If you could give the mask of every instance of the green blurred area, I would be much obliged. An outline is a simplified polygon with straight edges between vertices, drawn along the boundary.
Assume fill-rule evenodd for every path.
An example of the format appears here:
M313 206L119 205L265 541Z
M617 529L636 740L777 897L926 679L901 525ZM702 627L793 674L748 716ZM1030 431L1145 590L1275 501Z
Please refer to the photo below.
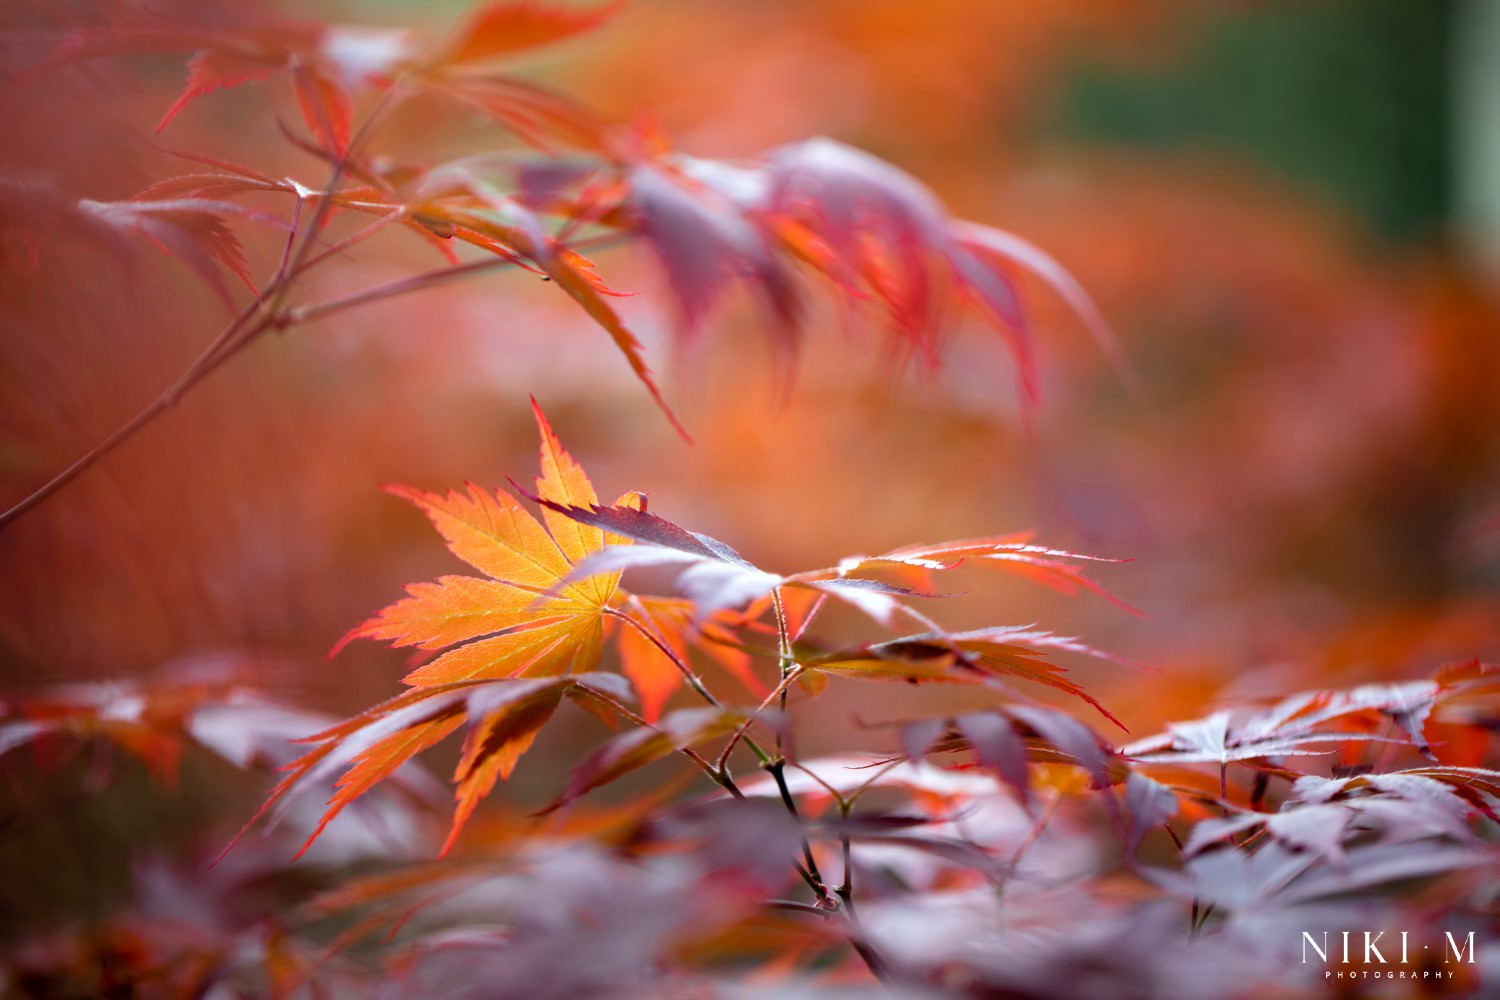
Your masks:
M1392 240L1411 241L1433 237L1449 214L1452 192L1449 59L1459 6L1450 0L1301 0L1255 5L1211 5L1183 23L1184 42L1167 65L1145 69L1102 58L1084 58L1070 76L1054 128L1065 137L1147 147L1168 152L1223 148L1346 204Z

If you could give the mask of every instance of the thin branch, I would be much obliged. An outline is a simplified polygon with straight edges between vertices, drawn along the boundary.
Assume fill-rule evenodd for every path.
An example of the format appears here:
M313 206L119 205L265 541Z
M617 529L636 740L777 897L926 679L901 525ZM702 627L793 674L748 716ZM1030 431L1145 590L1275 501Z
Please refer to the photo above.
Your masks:
M674 664L690 687L712 707L723 709L723 705L706 687L695 673L666 642L637 619L615 608L606 606L603 610L604 613L631 626ZM641 608L639 599L632 595L630 600L636 607Z
M739 742L746 739L749 727L758 721L757 716L770 706L772 701L784 696L790 683L799 677L803 671L800 667L782 678L776 689L769 693L757 708L754 715L741 724L732 735L719 757L720 767L724 766L733 750Z
M176 404L183 393L202 380L235 352L225 348L259 309L261 300L257 299L234 319L174 382L164 390L150 403L79 458L21 500L0 514L0 529L3 529L57 492L110 453L161 414ZM257 331L266 324L264 320L251 329Z
M795 768L807 776L826 791L837 805L841 812L846 814L854 803L848 800L832 785L811 769L796 761L787 761L788 765Z
M61 490L179 402L182 397L268 330L282 329L351 308L518 263L515 259L498 257L440 269L382 285L342 299L281 311L280 303L295 280L314 267L380 231L394 221L395 212L315 255L311 250L333 202L332 193L342 175L337 168L324 191L316 196L317 205L300 244L294 249L302 207L310 197L298 194L291 233L275 275L265 286L259 297L250 302L157 397L73 462L0 515L0 531ZM601 249L624 241L618 234L607 234L581 245L585 249Z
M334 195L357 150L368 137L380 115L401 97L404 86L398 80L380 97L360 125L344 153L333 164L330 174L299 243L297 239L304 195L298 193L289 240L271 281L255 300L250 303L167 389L129 420L54 477L0 515L1 530L60 490L178 402L180 397L269 329L286 327L288 319L280 313L281 302L296 278L305 272L313 249L331 210ZM259 314L260 320L250 323Z
M785 761L778 761L765 766L767 771L771 774L779 790L783 804L792 818L797 821L800 831L804 865L815 883L813 887L820 900L825 902L830 899L825 883L812 852L798 808L785 779L784 773Z
M688 685L711 706L722 710L724 706L703 684L701 680L667 643L636 619L614 608L604 607L604 613L625 622L650 642L678 668ZM763 765L770 765L772 758L756 742L745 734L744 729L756 720L752 717L736 733L731 741L731 748L735 741L743 741L756 755ZM718 763L720 770L727 774L727 753L720 755ZM631 600L639 607L639 600L632 596Z
M845 825L845 829L840 833L841 857L843 871L840 884L835 891L847 912L852 923L858 921L853 896L852 839L846 829L851 806L841 800L839 806L841 819Z
M852 934L849 939L851 946L863 961L871 973L878 981L887 982L891 979L889 969L883 958L860 937Z
M373 222L333 244L326 246L323 250L306 261L302 267L305 272L335 256L342 256L347 249L376 235L391 225L406 217L405 206L393 206L386 205L384 214L378 215ZM346 202L344 208L358 208Z
M778 587L773 589L771 593L776 622L780 674L783 683L780 687L779 702L779 709L785 716L788 693L785 681L797 667L791 652L791 643L784 604ZM776 736L776 746L778 757L784 759L783 733L778 729Z

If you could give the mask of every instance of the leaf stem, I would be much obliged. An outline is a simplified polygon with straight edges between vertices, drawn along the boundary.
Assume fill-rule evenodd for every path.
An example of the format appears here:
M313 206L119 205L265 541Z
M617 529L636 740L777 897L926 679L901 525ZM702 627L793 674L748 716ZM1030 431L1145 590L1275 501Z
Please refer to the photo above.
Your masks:
M840 833L841 857L843 870L840 884L835 891L850 916L851 920L855 919L855 912L853 896L852 847L851 837L846 830ZM848 803L840 800L839 804L841 819L847 823L850 807Z
M736 785L731 775L713 764L691 747L678 747L678 751L691 760L712 780L736 798L741 799L745 798L744 794ZM642 728L657 732L661 732L658 728L617 700L593 688L581 688L588 696L597 700L622 717Z
M616 608L605 606L602 612L629 625L654 646L674 664L690 687L712 707L722 709L723 705L706 687L698 676L666 642L640 621ZM630 600L637 608L641 607L639 599L631 595Z
M52 496L106 456L161 414L174 406L185 392L203 379L239 348L225 348L258 310L262 300L257 299L237 316L180 376L151 402L88 451L22 499L0 514L0 529L4 528ZM252 337L269 324L263 321L250 328Z
M689 686L713 708L724 709L723 705L707 688L696 674L671 647L638 620L616 608L605 606L603 612L628 624L651 643L676 666ZM740 739L757 755L763 766L771 764L772 758L753 740L743 730L756 720L752 718L736 732L730 743L730 748ZM718 763L720 769L727 775L727 752L720 756ZM640 607L639 600L632 596L630 600Z
M782 682L780 686L779 709L785 715L787 707L788 692L786 681L798 668L791 651L791 643L785 609L779 587L773 589L771 593L777 628L779 665ZM778 758L784 758L783 733L778 729L776 736L776 746Z
M784 677L778 685L761 703L754 714L736 729L720 754L719 761L720 766L724 766L736 745L742 740L750 742L746 734L750 725L757 721L757 716L767 708L771 702L780 696L784 697L788 685L801 674L801 667ZM770 763L769 758L762 755L762 763Z
M813 855L799 811L784 776L785 760L778 760L764 766L778 787L783 804L792 818L797 821L801 837L801 844L803 855L803 863L814 883L812 887L822 902L831 902L826 885Z
M343 156L334 162L330 177L305 229L299 225L306 197L299 193L295 203L288 240L274 273L258 296L247 305L167 388L145 407L53 477L0 514L0 531L59 491L177 403L183 395L269 329L286 327L287 318L279 313L280 302L295 279L305 272L311 251L331 209L332 197L358 144L367 136L376 117L393 101L397 85L385 92L366 118ZM299 228L303 236L298 243Z

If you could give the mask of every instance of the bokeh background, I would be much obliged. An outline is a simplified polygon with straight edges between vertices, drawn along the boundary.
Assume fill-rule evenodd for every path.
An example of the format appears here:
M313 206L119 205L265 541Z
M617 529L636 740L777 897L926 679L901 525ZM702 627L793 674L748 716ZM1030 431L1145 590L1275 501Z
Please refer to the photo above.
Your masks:
M253 658L270 688L327 711L349 712L391 695L408 661L365 643L325 659L336 638L415 581L457 568L425 520L378 485L500 484L535 472L532 394L606 495L645 489L656 512L731 543L760 566L788 572L902 544L1033 528L1044 543L1126 560L1096 575L1146 616L961 569L940 612L954 626L1037 622L1148 666L1067 664L1140 736L1227 693L1272 695L1320 685L1421 675L1448 659L1495 655L1500 641L1500 297L1500 9L1484 0L1291 0L996 3L991 0L637 0L606 30L527 60L520 69L623 119L649 114L691 155L737 159L818 133L867 149L923 179L957 215L1015 231L1054 254L1094 297L1123 344L1141 384L1133 393L1070 312L1041 284L1026 285L1045 397L1027 424L1004 343L988 328L955 329L941 370L901 370L830 302L819 307L795 370L779 369L748 302L729 301L692 347L675 347L663 279L640 249L602 253L596 263L611 285L641 293L622 304L697 445L677 438L609 344L554 288L511 274L387 303L262 341L89 473L0 536L0 676L11 693L60 682L162 674L211 657ZM128 261L61 233L39 241L6 235L0 260L0 499L19 498L147 403L224 324L225 306L178 263L149 253ZM317 186L324 169L286 144L269 109L295 117L279 85L213 93L153 135L182 81L181 57L143 55L72 66L0 91L0 175L76 197L123 198L185 167L164 149L210 153ZM209 826L224 776L206 770L148 815L104 796L83 824L30 826L0 851L7 871L47 869L75 895L117 882L132 839ZM398 117L379 141L391 157L436 160L515 142L464 113L421 105ZM849 686L798 712L805 752L878 740L864 726L896 711L887 689ZM440 263L427 247L393 233L303 289L316 301ZM8 4L5 58L23 61L33 34L111 18L110 4ZM317 7L333 21L442 26L463 6L372 3ZM561 736L516 775L516 801L543 796L576 750ZM247 225L243 233L257 274L275 264L276 235ZM950 706L967 695L900 690L900 709ZM86 823L119 832L125 847L89 853Z

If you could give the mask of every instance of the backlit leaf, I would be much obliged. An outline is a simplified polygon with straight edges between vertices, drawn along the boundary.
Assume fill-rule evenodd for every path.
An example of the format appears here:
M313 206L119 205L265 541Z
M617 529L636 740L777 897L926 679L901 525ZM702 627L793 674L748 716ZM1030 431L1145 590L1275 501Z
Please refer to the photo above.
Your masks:
M493 59L534 48L555 43L595 29L615 15L623 5L612 3L591 7L583 7L543 0L496 0L482 6L470 16L463 28L448 44L439 57L439 63L452 67Z
M573 583L569 578L574 563L605 547L605 533L545 509L540 522L504 491L485 491L471 485L466 492L429 493L400 485L388 489L423 509L455 554L485 574L486 578L455 576L408 586L408 596L384 609L346 635L339 646L355 638L381 639L394 645L436 649L455 647L405 677L406 683L419 686L510 676L545 676L592 670L602 653L604 613L618 586L619 573L595 575ZM538 495L556 503L594 503L596 495L587 475L556 438L539 407L534 409L541 437L541 474L536 481Z

